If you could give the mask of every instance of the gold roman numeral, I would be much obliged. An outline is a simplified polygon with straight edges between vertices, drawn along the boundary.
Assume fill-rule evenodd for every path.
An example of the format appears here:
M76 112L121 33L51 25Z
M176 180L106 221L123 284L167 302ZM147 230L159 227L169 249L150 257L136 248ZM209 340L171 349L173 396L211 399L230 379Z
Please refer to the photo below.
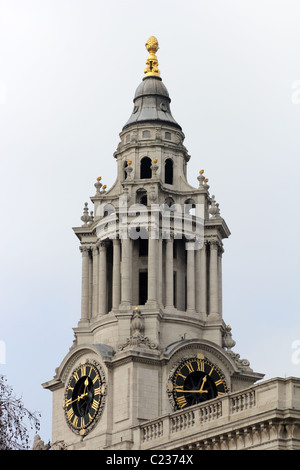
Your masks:
M67 415L67 419L70 421L72 418L74 414L74 412L72 408L69 408L69 410L67 410L66 415Z
M186 365L190 373L194 372L194 369L191 361L187 362L186 361Z
M178 373L178 376L180 376L184 379L186 379L187 376L184 375L180 373Z
M198 364L197 370L203 372L204 372L204 368L205 364L204 361L198 360L197 361L197 366Z
M177 398L177 402L180 408L181 408L187 405L187 402L184 396L181 396Z
M79 380L79 376L77 371L76 370L73 374L73 376L77 382Z
M91 407L93 409L96 411L98 407L98 403L97 400L94 399L92 404Z
M72 398L68 398L70 399L66 399L63 404L63 407L66 408L71 404Z

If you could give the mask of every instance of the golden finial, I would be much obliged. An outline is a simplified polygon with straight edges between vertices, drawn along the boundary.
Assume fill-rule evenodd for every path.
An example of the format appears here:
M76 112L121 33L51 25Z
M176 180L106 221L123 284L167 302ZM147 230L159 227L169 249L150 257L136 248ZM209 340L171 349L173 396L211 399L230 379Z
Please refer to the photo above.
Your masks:
M145 75L148 76L160 76L160 72L158 68L158 63L157 58L155 54L159 48L159 46L157 38L153 36L151 36L147 41L145 45L149 53L146 64L147 66L144 71Z

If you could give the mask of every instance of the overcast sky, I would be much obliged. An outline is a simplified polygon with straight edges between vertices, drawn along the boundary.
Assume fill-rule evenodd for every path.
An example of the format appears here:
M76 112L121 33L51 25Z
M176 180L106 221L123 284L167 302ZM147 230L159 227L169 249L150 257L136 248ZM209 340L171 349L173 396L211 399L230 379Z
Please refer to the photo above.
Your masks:
M119 133L131 114L135 90L143 78L147 52L144 45L149 36L155 35L159 41L158 60L162 78L170 94L172 114L185 133L185 144L191 156L188 172L189 183L198 187L197 174L203 168L232 236L224 241L223 270L223 309L225 322L231 325L236 352L248 360L255 371L265 373L265 377L300 375L299 259L300 53L300 2L285 0L179 0L18 0L0 0L0 63L1 255L0 370L28 409L42 411L40 436L46 441L51 440L52 395L40 385L51 379L73 341L73 330L80 317L81 257L72 227L80 225L83 206L95 192L94 184L98 175L109 188L116 179L116 164L113 154L119 142Z

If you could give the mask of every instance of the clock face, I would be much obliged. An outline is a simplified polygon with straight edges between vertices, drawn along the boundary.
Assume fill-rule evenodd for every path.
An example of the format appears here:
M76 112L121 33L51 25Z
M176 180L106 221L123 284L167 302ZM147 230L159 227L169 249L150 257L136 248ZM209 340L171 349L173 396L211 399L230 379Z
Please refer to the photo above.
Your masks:
M100 373L97 367L90 363L84 363L74 370L65 391L65 399L63 405L67 422L73 430L81 431L89 427L94 422L96 417L99 413L99 411L104 402L105 385L104 380L104 375Z
M176 409L181 409L193 405L204 402L213 398L223 395L228 392L224 376L218 367L209 361L202 355L199 355L180 362L172 376L171 380L169 383L169 392L172 396L172 400Z

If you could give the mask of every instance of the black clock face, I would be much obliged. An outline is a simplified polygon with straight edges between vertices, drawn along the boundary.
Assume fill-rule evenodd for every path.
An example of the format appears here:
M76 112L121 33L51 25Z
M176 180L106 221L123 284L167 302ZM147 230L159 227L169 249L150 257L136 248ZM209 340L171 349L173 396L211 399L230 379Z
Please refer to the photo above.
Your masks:
M74 370L66 388L64 404L65 415L68 423L74 430L83 430L92 424L99 410L103 399L104 389L103 380L98 370L93 364L85 363Z
M176 408L180 409L200 403L204 402L213 398L224 395L227 391L227 388L224 376L218 367L209 361L204 357L195 357L181 361L172 378L172 382L169 388L172 393Z

